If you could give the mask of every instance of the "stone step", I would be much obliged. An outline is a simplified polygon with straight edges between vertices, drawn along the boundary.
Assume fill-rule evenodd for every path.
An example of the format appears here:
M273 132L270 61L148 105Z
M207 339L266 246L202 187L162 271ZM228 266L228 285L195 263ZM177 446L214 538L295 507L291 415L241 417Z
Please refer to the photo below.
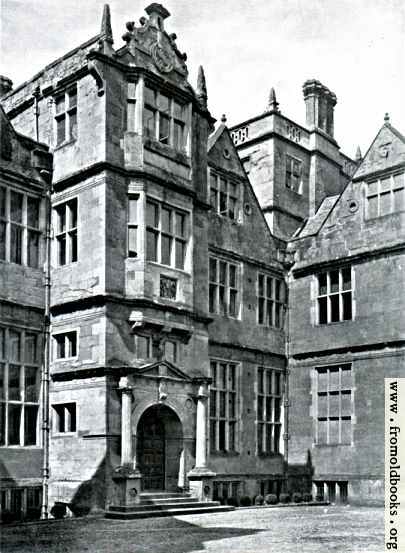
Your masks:
M177 498L173 498L151 499L147 499L141 498L140 500L140 504L143 505L164 505L170 503L180 503L184 502L189 503L197 502L199 498L193 497L175 497Z
M223 512L234 510L234 507L217 505L211 507L211 502L204 503L205 507L192 507L190 506L186 508L177 506L176 508L158 510L144 511L138 511L134 510L130 511L115 511L109 510L105 512L105 517L111 519L135 519L157 517L177 516L179 515L212 513Z
M191 497L191 493L171 492L141 492L140 494L140 498L143 499L151 500L156 499L179 498L187 498Z
M155 503L147 504L141 503L136 505L128 506L110 506L108 511L119 512L144 512L158 510L165 510L181 508L184 509L191 509L193 508L210 506L215 507L220 505L220 503L215 501L209 502L200 502L195 498L190 498L190 500L186 501L184 499L180 502Z

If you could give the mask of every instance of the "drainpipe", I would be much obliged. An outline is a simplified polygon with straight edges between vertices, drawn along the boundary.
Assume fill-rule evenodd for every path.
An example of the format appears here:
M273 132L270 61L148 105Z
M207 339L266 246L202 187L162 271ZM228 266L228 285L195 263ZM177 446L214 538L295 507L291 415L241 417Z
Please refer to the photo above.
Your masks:
M34 107L35 119L35 131L36 141L39 142L39 102L40 90L39 86L37 86L33 93L34 100L34 104L35 108Z
M44 358L42 376L42 388L43 392L42 413L43 464L42 473L42 496L41 519L48 519L48 492L49 470L49 435L50 431L49 410L49 392L50 370L50 344L51 336L50 311L51 289L51 197L52 189L51 180L48 181L46 191L46 228L45 241L46 245L45 249L46 253L45 268L45 301L44 324Z
M42 359L41 384L42 386L42 438L43 454L42 477L42 495L41 518L45 519L48 518L48 491L49 469L49 392L50 370L50 310L51 288L51 202L52 186L53 164L53 157L51 153L43 149L35 149L32 153L32 164L38 171L45 185L45 251L44 274L45 301L44 316L44 345Z
M288 468L289 452L289 377L290 369L289 371L290 348L290 292L289 294L290 286L289 287L291 274L290 269L291 265L286 263L284 264L288 266L288 271L285 277L286 298L285 319L285 354L286 362L284 384L284 464L284 480L285 492L288 492L288 484L289 472Z

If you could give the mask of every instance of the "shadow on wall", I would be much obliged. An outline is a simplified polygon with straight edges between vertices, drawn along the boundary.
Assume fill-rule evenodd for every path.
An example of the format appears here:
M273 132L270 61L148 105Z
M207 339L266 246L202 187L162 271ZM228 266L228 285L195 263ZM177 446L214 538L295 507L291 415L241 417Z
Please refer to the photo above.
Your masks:
M314 468L312 462L312 456L310 450L307 450L307 458L306 463L298 464L288 464L288 479L287 486L289 494L295 493L310 494L312 490L312 480L314 472Z
M106 457L104 457L91 479L82 482L77 489L69 503L61 501L56 501L49 513L56 518L63 518L66 514L66 507L68 506L74 516L78 517L87 515L91 512L99 512L104 510L106 501Z

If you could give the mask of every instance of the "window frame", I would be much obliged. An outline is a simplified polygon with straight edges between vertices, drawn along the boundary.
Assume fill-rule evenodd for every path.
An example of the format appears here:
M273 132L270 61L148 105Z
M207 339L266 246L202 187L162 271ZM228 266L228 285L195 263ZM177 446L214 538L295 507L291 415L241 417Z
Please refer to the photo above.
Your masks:
M210 358L210 375L212 379L209 390L209 441L211 454L234 454L238 452L239 448L239 436L240 396L239 388L240 376L240 364L234 361L214 358ZM223 374L222 388L219 386L220 382L220 372L219 367L225 367ZM233 415L230 408L231 403L230 398L233 398ZM231 366L233 371L233 377L229 378ZM221 415L221 404L224 409ZM227 385L233 382L233 387ZM215 371L212 370L215 364Z
M3 214L0 210L0 223L3 227L3 248L0 249L0 261L29 267L35 269L39 269L42 259L42 243L43 229L41 228L42 218L41 220L43 202L41 197L27 192L23 190L13 188L0 182L0 188L4 193L4 209ZM21 221L12 219L12 194L21 195ZM37 226L30 224L29 218L29 207L30 201L34 201L37 205L37 216L36 220ZM30 263L30 236L36 236L35 263ZM18 255L13 254L15 245L12 241L13 229L19 229L19 240Z
M329 269L315 274L316 290L316 325L321 326L331 324L343 323L355 320L354 301L354 269L352 265L348 265L337 268ZM344 282L343 271L350 270L350 288L344 288ZM338 273L338 289L332 292L332 280L331 275ZM322 285L319 278L326 274L326 293L320 293ZM334 310L336 307L336 299L337 297L338 319L335 321ZM344 296L350 296L350 303L345 304ZM345 315L345 309L349 309L350 304L350 317ZM321 308L321 304L326 305L326 319L325 316L325 308Z
M79 201L77 195L64 201L58 203L53 206L54 216L54 239L56 243L55 254L55 263L57 267L63 267L78 262L79 258ZM64 253L63 263L61 254L62 250ZM76 225L71 225L72 221L75 221ZM64 243L64 251L61 248Z
M139 247L138 243L139 235L139 223L140 217L139 209L140 199L139 194L132 194L128 194L127 221L127 258L134 258L138 257ZM133 215L133 210L131 210L131 202L135 202L135 209L136 217L133 221L131 218L131 212ZM136 250L131 249L131 244L135 244ZM135 235L131 238L131 235Z
M186 153L186 132L188 115L187 114L188 104L183 102L169 93L157 89L144 82L142 125L142 131L144 136L149 139L169 147L181 153ZM150 117L153 121L153 128L149 129L149 125L146 124L145 118L147 110L151 113ZM161 105L163 96L168 100L168 111L164 110ZM168 125L167 132L161 135L162 121L166 121ZM181 128L181 137L176 139L176 128ZM182 111L181 115L175 112L178 105ZM149 91L155 96L151 102L151 97L147 91Z
M302 191L303 161L295 156L286 153L285 178L285 187L290 190L302 196Z
M151 334L143 333L137 333L134 335L135 355L137 360L145 360L152 359L153 357L153 338ZM139 344L139 340L140 338L146 340L147 342L147 347L148 353L147 357L140 357L138 350L140 349Z
M313 397L315 398L314 413L314 442L316 446L335 446L339 445L348 446L352 445L353 441L354 400L354 376L353 367L351 362L345 362L345 363L316 366L314 369L314 386L315 388ZM342 434L343 420L349 421L350 429L350 441L343 441ZM350 395L350 415L342 414L344 411L342 407L342 397ZM330 437L331 431L331 422L337 422L338 434L338 441L331 441ZM320 422L326 422L326 441L320 441ZM327 373L327 382L326 389L320 389L320 380L319 375ZM326 397L326 414L320 415L320 397ZM350 387L343 383L342 372L350 370ZM331 380L330 373L334 373L338 372L338 386L331 386ZM337 400L330 400L331 397L337 398L338 408L337 414L333 411L331 416L331 404Z
M283 370L278 368L258 366L256 372L256 450L258 456L265 456L281 454L283 420L284 376ZM268 374L270 374L270 386L269 383ZM278 413L276 406L278 401ZM267 411L270 410L270 415Z
M208 300L208 310L210 314L216 314L232 318L237 320L241 320L242 294L242 266L240 263L225 259L209 253L208 260L209 264L208 271L208 285L209 289ZM212 277L211 264L215 261L215 281ZM231 266L234 270L235 284L232 286L231 271ZM225 278L223 279L221 275L221 264L225 266ZM232 312L230 307L234 302L235 308Z
M381 178L370 180L365 183L366 187L365 194L365 219L371 221L386 216L405 211L405 172L396 172ZM382 197L386 198L389 197L389 201L390 207L389 211L385 213L381 213ZM395 193L402 190L402 205L399 209L395 209ZM377 215L370 215L370 199L376 199ZM389 179L390 183L390 188L384 188L381 183ZM376 185L375 191L370 191L372 185ZM400 177L402 177L402 183L397 183Z
M0 396L0 421L3 426L4 432L2 436L0 428L0 448L5 447L9 448L24 447L35 448L40 447L40 432L39 434L41 395L41 362L40 358L41 344L41 333L34 329L30 329L1 325L0 330L0 369L2 376L2 396ZM18 438L18 443L10 443L10 406L19 407ZM30 431L27 425L31 424L27 419L30 408L36 407L36 414L33 427L35 436L34 443L27 443ZM17 397L10 397L11 370L16 371L16 377L18 381L17 392ZM29 369L34 369L35 373L34 386L34 392L36 400L29 399L29 381ZM33 357L28 360L28 337L34 337L34 350ZM11 337L11 333L18 337L18 349L16 357L13 351L14 343Z
M145 202L145 255L146 261L154 263L177 270L189 272L189 268L188 255L190 243L190 212L176 206L161 201L147 195ZM148 236L154 235L154 248L156 255L150 256ZM170 213L169 218L169 229L164 228L162 214L164 210ZM148 219L148 206L154 206L155 211L153 226ZM178 267L177 260L178 244L180 244L182 249L182 262ZM164 246L166 240L169 244L169 264L165 263L167 253ZM178 216L182 217L183 222L182 225L183 231L178 232Z
M52 410L52 434L56 436L77 435L78 431L78 410L77 401L63 401L59 402L55 402L51 404ZM64 428L66 428L66 421L68 421L69 430L60 430L60 424L62 419ZM74 406L74 418L71 413L68 408ZM71 429L72 425L72 420L74 420L74 430ZM66 417L66 412L68 412L70 416ZM60 413L63 412L63 419Z
M79 349L80 329L76 328L77 329L71 329L60 331L56 331L52 333L53 349L53 361L56 362L78 359L79 355ZM75 339L74 343L75 355L66 355L60 357L58 353L59 342L58 339L64 337L64 351L70 351L71 347L69 343L69 337L74 335Z
M241 223L241 193L242 187L237 178L231 178L218 170L210 167L208 169L208 176L209 202L215 213L236 223ZM225 207L221 209L221 202L224 197ZM234 206L232 211L230 207L232 200ZM232 187L236 187L234 193L231 192ZM213 185L213 181L215 181L215 186Z
M164 345L164 358L170 363L177 365L180 363L181 359L181 345L180 341L170 337L169 337L165 340ZM171 359L168 358L168 354L166 349L166 345L169 343L174 346L173 349L173 358Z
M287 288L284 280L268 273L258 271L257 275L256 284L257 310L257 324L261 326L282 330L284 327L285 312L287 303ZM261 280L263 281L261 285Z
M74 83L61 92L54 95L54 126L55 148L58 148L66 144L76 141L78 137L78 90L77 83ZM59 139L59 125L63 124L63 139ZM63 109L58 110L58 100L63 99ZM71 105L70 98L75 96L75 103Z

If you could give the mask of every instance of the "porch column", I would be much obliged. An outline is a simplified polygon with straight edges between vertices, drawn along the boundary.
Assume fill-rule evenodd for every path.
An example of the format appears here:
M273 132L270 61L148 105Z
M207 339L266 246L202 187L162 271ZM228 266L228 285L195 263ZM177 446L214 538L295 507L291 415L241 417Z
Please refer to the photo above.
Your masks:
M200 381L197 396L196 423L196 446L195 467L187 474L191 494L196 497L201 501L208 501L212 499L213 493L213 489L212 480L215 475L207 466L207 394L206 381Z
M197 400L196 423L196 468L207 468L207 396L204 384L200 386L198 391Z
M128 384L128 378L123 376L120 380L119 387L121 391L122 398L121 421L121 466L127 466L133 463L132 450L132 427L131 423L132 405L132 389Z

